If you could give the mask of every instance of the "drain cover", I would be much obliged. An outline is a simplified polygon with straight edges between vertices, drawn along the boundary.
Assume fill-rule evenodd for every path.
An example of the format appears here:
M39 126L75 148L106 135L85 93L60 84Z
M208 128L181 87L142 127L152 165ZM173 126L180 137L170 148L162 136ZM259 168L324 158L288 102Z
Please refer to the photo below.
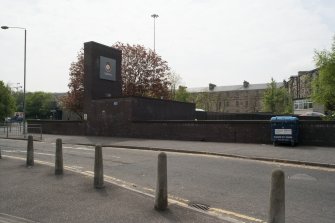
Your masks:
M203 211L208 211L210 207L209 205L204 204L196 202L191 202L187 205L194 208L199 209Z

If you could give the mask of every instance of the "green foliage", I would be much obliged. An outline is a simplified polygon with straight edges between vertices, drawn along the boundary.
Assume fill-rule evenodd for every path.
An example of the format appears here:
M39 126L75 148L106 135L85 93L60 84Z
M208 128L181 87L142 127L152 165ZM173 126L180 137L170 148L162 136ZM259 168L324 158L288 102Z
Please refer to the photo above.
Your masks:
M322 120L329 121L335 121L335 111L329 111L327 115L323 117L322 116Z
M28 118L45 119L50 117L50 111L53 109L54 101L53 97L51 93L39 92L33 92L31 93L27 93L26 98L26 117Z
M207 92L200 92L198 93L190 94L189 99L189 101L194 103L196 104L196 108L202 109L206 111L219 112L220 112L223 110L223 106L221 104L222 99L219 93Z
M4 85L4 81L0 81L0 122L3 122L5 118L9 116L13 116L14 113L16 108L15 104L15 100L13 96L11 95L11 91L9 87Z
M179 86L178 90L175 92L175 96L174 100L183 102L187 102L189 101L190 93L188 93L186 89L188 87L183 86Z
M316 63L316 65L319 70L319 74L314 80L312 84L312 97L313 101L321 104L325 105L326 110L335 111L335 37L334 35L331 51L324 50L322 51L316 51L314 59Z
M269 112L279 114L288 114L293 112L293 105L292 100L286 88L282 87L277 87L277 85L274 79L272 78L270 84L269 82L268 87L265 91L263 97L263 109L261 109L265 112Z
M23 93L22 91L18 91L16 92L12 92L12 95L14 98L16 106L16 111L19 112L23 112Z

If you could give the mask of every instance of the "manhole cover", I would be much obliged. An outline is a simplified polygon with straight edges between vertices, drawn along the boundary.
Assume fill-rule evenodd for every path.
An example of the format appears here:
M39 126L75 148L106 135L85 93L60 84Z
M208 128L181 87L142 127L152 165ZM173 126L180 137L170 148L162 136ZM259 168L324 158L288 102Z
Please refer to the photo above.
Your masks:
M196 202L190 202L188 205L188 206L198 209L205 211L208 211L210 207L209 205Z

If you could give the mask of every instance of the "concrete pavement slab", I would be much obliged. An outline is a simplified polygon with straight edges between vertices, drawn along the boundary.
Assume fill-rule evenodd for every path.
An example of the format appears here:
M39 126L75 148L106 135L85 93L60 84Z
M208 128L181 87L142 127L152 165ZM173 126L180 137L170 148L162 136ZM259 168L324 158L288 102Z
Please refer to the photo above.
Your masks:
M27 168L24 162L13 159L4 156L0 161L0 209L1 217L6 217L27 220L22 222L126 222L226 222L224 220L199 212L173 204L169 205L169 210L164 212L156 212L153 207L154 203L153 199L147 196L133 192L112 184L106 182L106 188L97 190L93 188L93 178L80 175L77 173L66 171L64 175L56 176L54 174L53 168L36 163L33 168Z

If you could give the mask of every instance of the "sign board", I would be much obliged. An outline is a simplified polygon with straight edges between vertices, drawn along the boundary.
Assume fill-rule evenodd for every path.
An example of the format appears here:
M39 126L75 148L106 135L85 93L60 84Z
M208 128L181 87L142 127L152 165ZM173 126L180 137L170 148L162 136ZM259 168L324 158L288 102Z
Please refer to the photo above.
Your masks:
M292 135L292 129L275 129L275 135Z
M100 71L99 75L100 79L108 80L112 81L116 81L116 60L114 59L109 58L101 56L100 57Z

